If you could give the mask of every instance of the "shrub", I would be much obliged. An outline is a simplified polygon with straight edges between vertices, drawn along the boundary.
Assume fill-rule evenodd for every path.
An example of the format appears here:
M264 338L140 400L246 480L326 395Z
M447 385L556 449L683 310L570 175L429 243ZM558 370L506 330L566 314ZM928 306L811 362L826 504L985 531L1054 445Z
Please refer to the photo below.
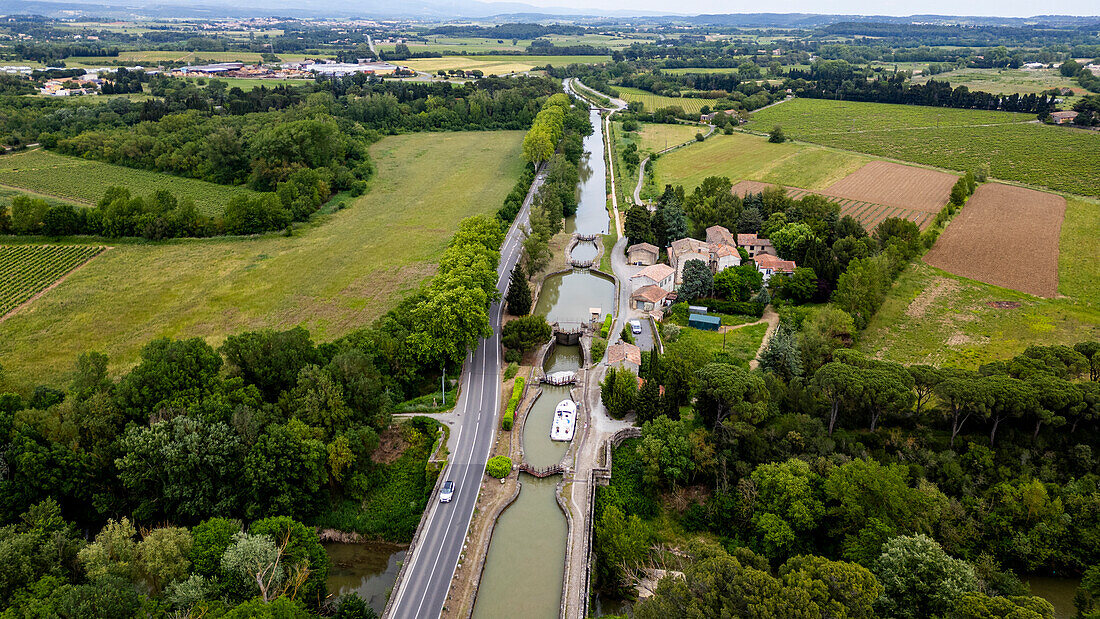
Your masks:
M704 141L705 137L701 132L697 132L695 136L695 139L699 142L700 142Z
M505 430L511 430L514 424L514 416L523 392L525 381L523 377L518 377L515 381L512 395L508 403L502 422L502 428Z
M505 478L510 472L512 468L512 462L510 458L506 456L500 455L489 459L486 466L486 473L494 478L501 479Z
M769 142L774 143L782 143L786 141L785 135L781 127L777 125L773 128L769 134Z
M544 316L531 314L509 321L502 330L502 343L507 349L526 352L548 341L553 333Z
M693 304L699 305L707 307L709 311L731 315L737 314L753 316L758 318L762 317L764 311L765 305L758 302L744 302L713 298L696 299ZM686 304L677 304L672 307L676 309L676 313L681 319L686 321L687 317L687 308Z
M605 339L595 338L591 345L591 354L593 363L597 363L602 359L607 347L607 342Z
M506 368L504 375L504 380L509 380L515 376L518 371L518 367L517 363L511 362Z
M602 338L607 338L609 334L613 319L610 313L605 316L605 318L600 330L600 334Z
M620 335L622 340L630 344L635 344L634 338L629 325L624 325Z

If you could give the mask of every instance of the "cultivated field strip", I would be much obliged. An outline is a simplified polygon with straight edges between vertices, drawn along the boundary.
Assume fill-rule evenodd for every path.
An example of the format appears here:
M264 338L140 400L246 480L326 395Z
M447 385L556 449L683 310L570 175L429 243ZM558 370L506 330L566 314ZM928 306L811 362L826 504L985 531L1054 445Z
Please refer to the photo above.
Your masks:
M853 216L867 231L872 231L882 221L890 217L904 218L914 222L923 230L934 218L934 214L923 210L906 208L834 196L793 187L785 187L788 197L799 199L809 195L818 195L840 206L840 216ZM775 185L754 181L741 181L733 186L733 193L741 197L753 193L757 193Z
M7 316L12 310L41 292L73 270L104 251L106 247L98 246L28 245L0 245L0 319Z

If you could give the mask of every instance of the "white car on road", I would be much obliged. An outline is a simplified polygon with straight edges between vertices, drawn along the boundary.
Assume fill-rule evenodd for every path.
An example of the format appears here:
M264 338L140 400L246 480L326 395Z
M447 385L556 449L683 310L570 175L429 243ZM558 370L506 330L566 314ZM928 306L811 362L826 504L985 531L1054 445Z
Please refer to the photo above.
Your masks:
M453 496L455 485L453 481L448 480L442 486L440 494L440 503L447 503L451 502Z

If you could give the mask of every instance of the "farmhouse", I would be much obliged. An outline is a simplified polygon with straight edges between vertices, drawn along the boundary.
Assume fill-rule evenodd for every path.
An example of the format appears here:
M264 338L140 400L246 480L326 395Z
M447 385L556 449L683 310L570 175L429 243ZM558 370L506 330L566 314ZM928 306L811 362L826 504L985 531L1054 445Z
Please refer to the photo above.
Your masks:
M770 240L765 238L760 238L755 234L737 234L737 246L745 249L751 259L760 254L768 254L775 255L775 250Z
M706 230L707 242L691 238L680 239L672 242L668 252L670 263L676 272L675 284L681 283L683 268L686 263L691 260L700 260L709 267L712 273L717 273L727 268L740 265L741 259L736 240L729 230L721 226L712 226Z
M651 311L661 308L664 304L670 293L661 287L654 285L646 285L634 291L630 298L631 306L635 309L645 311Z
M637 290L643 287L650 286L656 286L668 291L672 289L674 282L675 269L665 264L655 264L646 267L640 271L631 278L632 289Z
M1079 113L1075 111L1057 111L1050 114L1051 117L1056 124L1065 124L1072 123Z
M621 341L619 341L607 348L608 365L624 369L629 369L635 373L639 370L641 363L641 350L638 346Z
M652 265L656 263L659 257L659 250L656 246L649 243L642 242L630 246L627 250L628 263L635 265Z
M763 276L764 281L767 282L771 275L778 273L793 273L796 267L796 263L792 261L783 260L771 254L760 254L754 259L757 269Z
M728 116L736 116L738 111L730 109L730 110L712 112L708 114L704 114L700 116L700 122L707 123L711 123L718 115L722 114Z

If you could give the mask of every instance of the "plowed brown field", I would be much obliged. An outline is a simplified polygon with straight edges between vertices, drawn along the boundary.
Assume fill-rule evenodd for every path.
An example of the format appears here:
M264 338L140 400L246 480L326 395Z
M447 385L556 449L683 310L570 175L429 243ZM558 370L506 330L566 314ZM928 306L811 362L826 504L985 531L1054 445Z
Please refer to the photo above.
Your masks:
M1057 295L1058 277L1059 239L1066 206L1065 198L1052 194L996 183L988 183L980 186L961 211L951 222L924 259L926 263L961 276L1043 297Z
M951 189L958 177L948 173L883 161L872 161L820 192L824 195L928 213L936 213L947 203Z
M798 199L810 194L820 195L825 198L840 205L840 216L850 216L854 218L869 231L873 231L880 222L889 217L896 217L911 220L923 230L934 220L934 214L923 210L895 207L882 204L844 198L787 186L786 191L789 197ZM742 198L748 194L759 193L775 184L745 180L739 182L732 187L732 192Z

